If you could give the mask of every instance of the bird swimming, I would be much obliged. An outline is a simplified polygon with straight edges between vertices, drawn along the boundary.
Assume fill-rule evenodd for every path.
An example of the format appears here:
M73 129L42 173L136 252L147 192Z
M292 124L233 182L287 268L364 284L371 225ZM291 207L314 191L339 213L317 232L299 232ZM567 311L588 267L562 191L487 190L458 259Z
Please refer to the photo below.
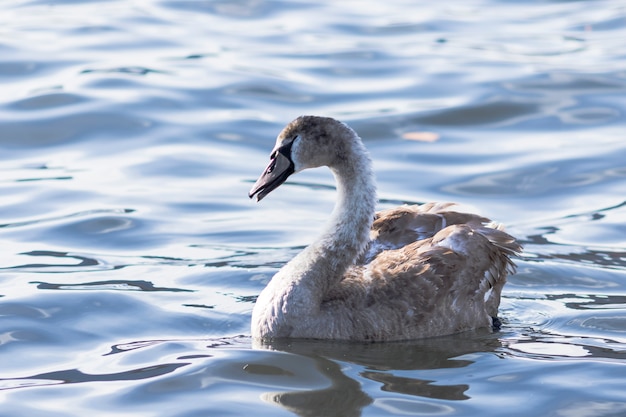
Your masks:
M519 243L500 226L479 215L454 211L451 203L429 203L421 205L407 205L376 212L376 189L370 156L358 134L347 125L333 118L314 116L300 116L288 124L279 134L270 156L270 163L249 192L249 197L260 201L294 174L306 169L327 166L334 175L337 185L337 201L326 227L318 238L279 270L258 297L252 312L251 331L254 339L301 338L364 341L394 341L446 335L483 327L498 326L497 311L507 274L515 272L511 257L522 251Z

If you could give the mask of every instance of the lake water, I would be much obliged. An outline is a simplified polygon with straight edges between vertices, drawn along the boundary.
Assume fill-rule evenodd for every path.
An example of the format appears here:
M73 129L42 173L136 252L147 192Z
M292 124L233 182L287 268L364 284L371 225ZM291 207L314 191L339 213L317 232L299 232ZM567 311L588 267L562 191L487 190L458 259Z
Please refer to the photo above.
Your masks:
M626 2L618 1L372 1L12 0L0 6L0 416L24 416L498 416L615 417L626 415ZM502 329L404 343L362 344L298 341L255 347L248 334L253 301L273 274L314 237L332 209L335 195L331 174L321 169L297 175L258 205L247 198L248 189L264 167L275 138L283 125L300 114L330 115L348 123L360 133L374 157L382 209L402 202L455 201L501 222L525 244L525 252L503 293Z

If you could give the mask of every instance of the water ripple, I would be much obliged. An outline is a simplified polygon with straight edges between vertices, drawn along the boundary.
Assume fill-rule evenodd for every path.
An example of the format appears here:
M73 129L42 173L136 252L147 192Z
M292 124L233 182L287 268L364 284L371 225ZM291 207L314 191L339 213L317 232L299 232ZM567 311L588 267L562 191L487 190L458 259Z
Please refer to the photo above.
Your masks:
M174 416L209 415L503 415L616 415L624 411L623 377L626 318L625 168L626 10L621 1L511 2L496 0L439 3L403 0L389 2L233 1L47 1L4 2L0 7L0 243L3 255L0 264L0 392L3 415L66 416L108 412L125 416L160 413ZM430 200L457 201L504 223L523 241L526 250L504 291L501 310L502 329L396 344L360 344L311 341L278 341L258 345L248 338L252 303L275 272L315 237L333 206L336 190L330 173L315 171L299 174L261 204L251 203L245 194L264 166L277 133L287 121L303 113L340 117L358 131L370 149L377 173L381 208Z

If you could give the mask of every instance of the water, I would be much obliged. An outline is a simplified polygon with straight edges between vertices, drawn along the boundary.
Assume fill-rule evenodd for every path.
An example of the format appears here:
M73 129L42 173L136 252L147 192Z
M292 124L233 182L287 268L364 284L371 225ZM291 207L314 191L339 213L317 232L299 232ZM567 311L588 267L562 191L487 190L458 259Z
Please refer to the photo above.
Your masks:
M393 1L377 2L111 0L107 1L13 1L0 4L0 394L1 416L350 416L626 416L626 42L626 5L621 1ZM260 204L249 201L245 194L264 167L275 136L285 123L300 114L330 115L347 122L362 135L374 158L383 209L401 202L456 201L506 224L527 248L504 292L501 332L482 331L422 341L370 345L303 341L255 347L248 334L253 301L273 273L316 235L335 201L332 177L322 170L299 174Z

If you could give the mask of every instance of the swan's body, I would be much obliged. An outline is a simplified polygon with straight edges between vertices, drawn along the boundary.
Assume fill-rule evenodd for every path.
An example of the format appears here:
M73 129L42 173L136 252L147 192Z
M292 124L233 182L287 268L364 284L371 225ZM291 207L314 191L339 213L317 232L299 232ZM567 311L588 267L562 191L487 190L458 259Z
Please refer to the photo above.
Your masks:
M279 135L269 165L249 193L260 200L285 181L292 173L319 166L329 166L337 181L338 200L327 227L319 238L278 271L258 298L252 314L252 337L257 338L308 338L383 341L412 339L449 334L494 325L502 287L513 264L509 257L521 249L516 240L481 216L450 211L449 204L427 204L420 206L404 206L375 213L376 195L370 158L358 135L344 124L328 117L302 116L290 123Z

